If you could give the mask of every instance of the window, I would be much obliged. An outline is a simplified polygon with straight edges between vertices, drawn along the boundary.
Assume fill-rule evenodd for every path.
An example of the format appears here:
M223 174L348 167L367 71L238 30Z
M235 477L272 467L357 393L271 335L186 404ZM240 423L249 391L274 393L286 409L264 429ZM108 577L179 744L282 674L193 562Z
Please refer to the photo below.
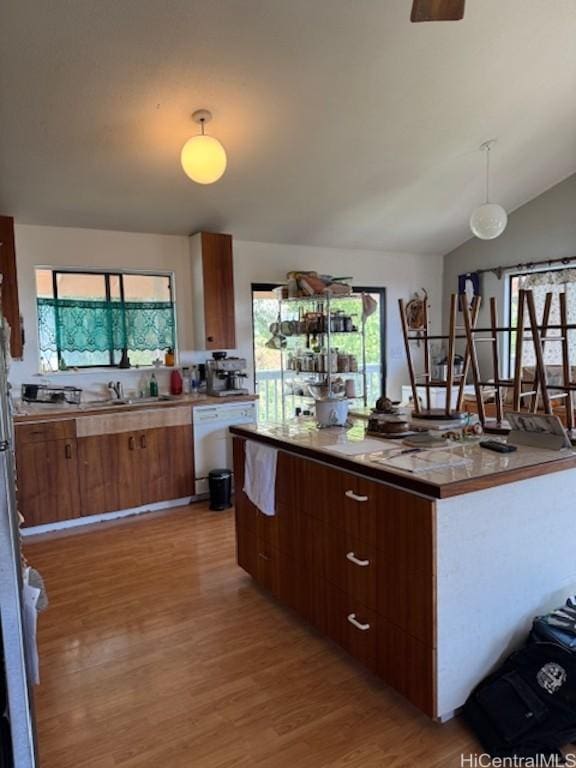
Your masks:
M538 322L542 320L544 304L547 293L552 293L553 297L549 321L549 325L558 325L560 322L558 297L561 292L566 294L568 323L576 323L576 268L564 268L533 272L526 274L511 274L509 280L509 301L510 323L513 328L517 324L518 294L520 289L532 289ZM562 345L557 343L546 343L544 350L544 360L547 365L554 366L562 366ZM524 367L530 367L535 365L534 347L532 343L524 342L522 352L522 362ZM510 371L514 371L515 359L516 332L512 331L510 335ZM570 352L570 360L576 360L576 338L573 331L568 331ZM555 336L560 336L560 329L550 329L546 335L549 339Z
M162 359L167 349L175 347L175 318L171 275L118 272L85 272L40 268L36 270L36 285L40 366L42 373L72 367L117 366L125 348L132 365L151 365L157 357Z

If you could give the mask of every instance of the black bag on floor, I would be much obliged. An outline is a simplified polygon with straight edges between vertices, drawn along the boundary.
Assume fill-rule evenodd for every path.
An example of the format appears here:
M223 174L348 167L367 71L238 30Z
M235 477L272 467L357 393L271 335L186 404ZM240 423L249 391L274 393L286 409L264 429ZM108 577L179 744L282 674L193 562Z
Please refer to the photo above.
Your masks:
M527 646L512 654L499 669L483 680L470 695L463 709L464 717L477 736L486 752L493 757L517 757L561 756L559 748L576 739L576 655L554 643L538 642Z

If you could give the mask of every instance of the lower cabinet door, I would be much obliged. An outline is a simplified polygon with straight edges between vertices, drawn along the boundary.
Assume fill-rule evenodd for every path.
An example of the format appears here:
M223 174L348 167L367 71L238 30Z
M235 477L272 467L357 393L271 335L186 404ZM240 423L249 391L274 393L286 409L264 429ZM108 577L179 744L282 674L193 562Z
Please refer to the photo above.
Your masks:
M138 438L138 433L123 432L111 436L115 439L117 453L119 461L118 470L120 475L118 483L119 509L128 509L141 506L143 502L143 479L147 471L146 465L143 459Z
M84 437L78 438L79 469L80 489L82 501L81 515L87 516L105 513L121 509L119 495L119 442L115 434Z
M72 519L80 515L80 504L76 439L23 443L16 443L17 482L19 508L25 520L24 526L32 526Z
M376 671L384 681L403 695L421 710L431 717L435 717L435 674L434 649L420 641L384 619L380 619L378 627L378 650Z
M255 533L246 526L236 525L236 541L237 561L238 565L254 578L257 579L257 546Z

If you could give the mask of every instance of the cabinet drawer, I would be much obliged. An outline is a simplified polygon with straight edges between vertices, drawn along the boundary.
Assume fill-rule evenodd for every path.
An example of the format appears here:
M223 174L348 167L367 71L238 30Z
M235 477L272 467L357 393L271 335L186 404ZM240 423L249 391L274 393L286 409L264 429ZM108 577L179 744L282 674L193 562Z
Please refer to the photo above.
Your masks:
M384 561L381 556L378 579L377 610L380 616L391 621L395 625L426 644L432 646L436 646L435 633L434 610L435 597L432 572L425 574L418 572L411 572L400 566L396 566L393 560Z
M319 518L329 525L343 529L366 544L375 541L377 529L378 497L375 483L347 472L310 461L306 467L306 487L313 489L313 495L306 504L308 513Z
M237 525L236 530L236 541L237 561L238 565L251 575L253 578L257 578L257 547L255 534L249 529L241 525Z
M361 603L357 599L326 583L324 590L324 614L322 618L321 629L355 658L370 668L376 668L377 646L377 617L375 613Z
M435 670L433 649L390 623L380 619L378 629L378 653L376 670L385 682L397 690L420 709L431 717L435 717Z
M303 567L317 569L323 559L320 550L322 543L322 524L317 520L285 508L278 510L275 516L267 516L258 511L256 515L256 530L259 540L263 543L273 547L287 556L295 560Z
M322 558L325 577L334 585L372 610L377 610L377 597L380 575L379 553L373 548L359 541L340 529L325 526L322 535Z
M76 436L76 423L74 419L66 420L41 422L26 424L15 424L15 441L21 444L25 444L64 439L67 440L73 440Z

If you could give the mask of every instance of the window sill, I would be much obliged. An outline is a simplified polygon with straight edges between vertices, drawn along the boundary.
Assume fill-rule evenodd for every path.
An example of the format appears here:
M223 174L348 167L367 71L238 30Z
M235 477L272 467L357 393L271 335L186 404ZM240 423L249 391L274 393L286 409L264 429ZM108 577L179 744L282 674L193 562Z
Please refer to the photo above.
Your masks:
M32 375L40 378L66 376L72 375L79 376L87 376L95 374L99 375L104 374L112 375L128 373L158 371L170 371L181 366L175 364L174 366L168 366L164 365L158 366L133 366L129 368L108 367L74 368L64 371L59 370L51 372L38 372Z

